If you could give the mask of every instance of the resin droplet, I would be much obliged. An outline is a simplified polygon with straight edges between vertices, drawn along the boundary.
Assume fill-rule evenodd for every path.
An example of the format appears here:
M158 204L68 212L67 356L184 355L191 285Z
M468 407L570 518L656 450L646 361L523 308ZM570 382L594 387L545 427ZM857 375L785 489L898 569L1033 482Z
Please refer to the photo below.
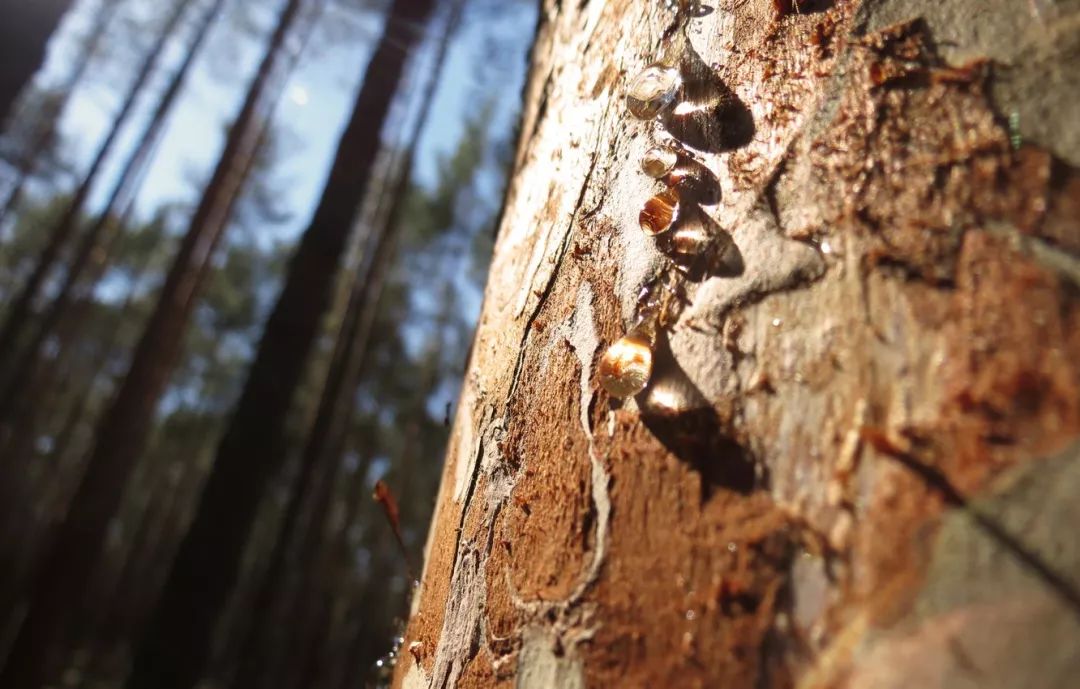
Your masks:
M641 168L643 172L653 179L661 179L672 171L678 163L678 153L672 148L665 146L657 146L649 149L644 155L641 162Z
M656 235L669 231L680 213L680 200L678 192L673 189L668 189L655 195L648 200L639 214L639 223L643 232L650 235Z
M677 69L660 65L653 65L648 67L631 82L627 94L627 105L632 115L643 120L652 119L665 112L674 105L681 82L681 77Z
M726 232L710 217L699 208L682 220L677 229L658 238L657 248L669 258L680 273L693 282L697 282L707 277L724 275L731 276L741 274L744 268L741 255L730 234Z
M713 244L714 238L701 223L693 223L682 227L666 236L662 249L676 265L685 265L708 253Z
M620 399L633 396L645 388L652 373L653 355L649 341L643 336L632 333L613 343L604 354L599 363L599 372L600 382L608 393Z

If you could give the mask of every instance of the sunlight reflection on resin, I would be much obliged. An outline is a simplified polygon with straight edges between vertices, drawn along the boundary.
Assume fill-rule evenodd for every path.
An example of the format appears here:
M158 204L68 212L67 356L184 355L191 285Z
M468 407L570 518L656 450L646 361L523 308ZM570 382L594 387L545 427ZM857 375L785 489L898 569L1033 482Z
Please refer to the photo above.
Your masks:
M680 199L678 191L671 189L667 189L656 194L647 200L639 215L639 224L642 231L650 235L656 235L669 231L678 218L680 210Z
M679 159L678 151L669 146L655 146L647 150L641 161L641 169L645 174L654 179L661 179L671 172L677 164Z
M626 96L627 106L633 116L639 119L650 120L668 111L675 105L676 99L682 81L678 68L655 64L646 68L631 82Z
M644 389L652 375L653 355L649 339L643 333L633 332L618 340L608 348L601 359L599 366L600 382L608 393L620 399L632 396Z

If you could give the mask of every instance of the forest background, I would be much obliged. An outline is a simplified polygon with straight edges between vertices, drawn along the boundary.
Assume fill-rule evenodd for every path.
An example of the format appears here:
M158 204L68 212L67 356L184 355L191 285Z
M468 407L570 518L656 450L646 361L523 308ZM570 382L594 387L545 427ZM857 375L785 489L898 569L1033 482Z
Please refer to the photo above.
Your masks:
M121 687L133 666L132 685L165 686L138 669L181 664L214 686L347 687L376 682L399 627L429 522L449 428L473 333L516 132L521 89L537 14L533 3L480 0L257 0L82 0L39 4L56 23L38 39L42 60L31 81L12 88L6 74L0 163L0 651L5 686ZM30 56L36 21L23 4L0 3L7 48ZM247 530L221 528L220 504L250 505ZM290 284L295 295L308 290L305 332L288 313ZM248 433L266 442L265 451L229 452L229 439ZM166 621L172 609L194 610L202 595L207 615L185 615L184 630ZM259 362L274 352L295 370L292 379ZM400 544L385 515L400 511ZM320 228L322 249L300 248ZM177 649L170 661L151 660L162 648ZM377 484L396 497L372 500ZM209 591L202 576L219 579L218 591Z

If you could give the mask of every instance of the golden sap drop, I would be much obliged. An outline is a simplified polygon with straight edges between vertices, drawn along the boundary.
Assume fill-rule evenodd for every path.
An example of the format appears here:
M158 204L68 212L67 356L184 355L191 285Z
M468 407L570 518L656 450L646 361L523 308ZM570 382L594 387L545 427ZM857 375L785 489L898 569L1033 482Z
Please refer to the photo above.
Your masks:
M641 168L643 172L653 179L660 179L672 171L678 162L678 153L672 148L665 146L655 146L646 151L641 161Z
M639 214L639 225L643 232L650 235L657 235L668 231L672 226L678 215L680 206L680 198L678 192L674 189L667 189L656 194L647 201Z
M644 389L652 375L653 355L649 341L641 335L631 333L612 344L603 355L599 364L599 373L600 381L606 391L613 396L621 399L632 396Z
M630 84L626 95L627 106L633 116L643 120L650 120L665 112L675 104L677 93L681 83L681 76L676 68L656 64L645 68Z

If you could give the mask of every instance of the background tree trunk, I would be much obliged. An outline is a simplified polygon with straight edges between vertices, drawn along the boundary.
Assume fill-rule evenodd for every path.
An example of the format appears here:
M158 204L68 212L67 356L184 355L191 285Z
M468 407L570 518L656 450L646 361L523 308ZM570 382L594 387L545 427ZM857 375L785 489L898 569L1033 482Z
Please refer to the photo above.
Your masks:
M237 579L242 556L263 494L285 459L285 426L320 326L329 307L345 249L363 199L381 141L380 131L405 70L410 45L418 41L435 0L398 0L391 6L383 36L371 60L319 203L291 261L286 282L266 326L241 396L222 439L193 524L182 542L162 596L136 660L129 688L188 689L199 679L210 650L217 621ZM240 677L239 684L258 678Z
M28 84L45 59L47 44L65 14L72 4L71 0L37 0L30 2L23 0L0 0L0 129L4 125L18 96Z
M158 401L164 392L181 349L187 326L219 241L227 225L232 205L240 189L247 164L261 139L268 98L273 93L286 40L306 3L302 0L287 1L217 163L168 274L155 309L135 349L129 369L108 411L103 415L87 467L54 543L43 558L26 617L0 676L0 684L18 689L38 689L60 665L54 660L63 652L73 611L77 610L85 591L85 582L99 558L110 518L117 510L127 483L144 448Z
M98 146L95 155L65 210L49 233L49 237L34 268L19 293L13 298L0 328L0 356L4 361L0 371L10 375L9 365L14 362L18 339L32 316L34 304L59 260L66 245L77 230L87 202L101 171L119 136L136 106L139 96L156 69L171 35L175 32L192 0L180 0L175 6L144 60L134 80L126 92L120 108L113 118L110 128ZM196 47L202 40L197 35L194 41ZM199 26L204 32L206 26Z
M114 223L114 215L119 209L132 204L150 165L170 113L183 88L188 75L213 24L221 12L224 0L216 0L205 11L194 32L184 58L172 75L131 152L118 174L108 198L79 239L58 291L39 319L17 357L11 357L18 362L10 369L10 378L0 390L0 430L8 420L13 406L18 405L29 382L29 376L46 340L67 317L74 297L92 292L111 258L111 246L121 229ZM89 268L94 257L103 254L96 278L84 279L83 273ZM177 8L187 7L185 2Z
M705 121L692 113L644 123L629 116L624 98L629 80L679 42L672 15L659 1L545 2L526 95L523 132L428 546L426 569L396 671L397 687L639 687L1068 687L1080 671L1080 545L1065 526L1080 521L1080 202L1080 16L1077 3L894 0L725 3L691 21L683 61L720 76L721 105ZM598 385L596 362L633 323L639 291L666 261L637 223L642 204L661 187L637 166L645 150L673 131L718 179L723 199L705 210L735 241L721 274L685 284L684 308L660 333L649 387L620 404Z

